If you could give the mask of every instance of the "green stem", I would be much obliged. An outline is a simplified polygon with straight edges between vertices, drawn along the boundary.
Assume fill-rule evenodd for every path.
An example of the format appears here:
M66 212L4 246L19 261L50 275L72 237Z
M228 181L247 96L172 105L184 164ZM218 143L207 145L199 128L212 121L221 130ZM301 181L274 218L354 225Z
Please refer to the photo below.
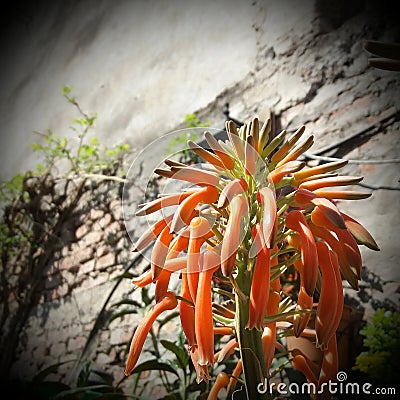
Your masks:
M241 357L243 364L243 370L247 400L262 400L271 399L269 392L269 388L266 367L263 354L261 337L263 333L255 329L250 330L246 328L249 315L249 300L242 297L236 294L236 328ZM243 293L248 295L250 291L251 280L249 271L240 271L236 280ZM265 384L267 384L267 390L265 390ZM261 392L258 389L264 388Z

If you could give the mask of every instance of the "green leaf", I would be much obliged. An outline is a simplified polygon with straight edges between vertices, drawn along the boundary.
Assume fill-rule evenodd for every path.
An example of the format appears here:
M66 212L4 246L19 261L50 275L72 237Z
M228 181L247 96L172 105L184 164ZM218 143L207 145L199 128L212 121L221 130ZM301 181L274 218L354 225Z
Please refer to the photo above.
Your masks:
M89 391L93 391L95 389L114 389L110 386L108 385L94 385L90 386L86 386L70 389L59 393L52 399L56 400L63 399L67 399L76 400L76 395L79 394Z
M112 303L112 307L117 307L121 305L130 305L142 308L144 306L138 302L138 301L130 299L124 299L122 300L117 302L113 304Z
M132 370L132 374L139 373L145 371L160 370L173 373L174 374L179 377L179 375L175 369L171 366L168 364L159 362L159 361L155 359L153 360L145 361L137 366Z
M114 320L123 317L124 315L133 314L137 314L137 310L124 310L119 312L115 314L114 314L109 318L108 323L109 324Z
M175 354L178 363L181 369L185 371L188 364L188 361L189 357L185 349L182 348L170 341L166 340L161 340L160 343L168 350Z
M41 371L36 375L34 376L33 381L34 382L43 382L44 379L49 375L56 372L60 366L70 362L75 361L76 360L69 360L67 361L66 361L54 364L48 367Z

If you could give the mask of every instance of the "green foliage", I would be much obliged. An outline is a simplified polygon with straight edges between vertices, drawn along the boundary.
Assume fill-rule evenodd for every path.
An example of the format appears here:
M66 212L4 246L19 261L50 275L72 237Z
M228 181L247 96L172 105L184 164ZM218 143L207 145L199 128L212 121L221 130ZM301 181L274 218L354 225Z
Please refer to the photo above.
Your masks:
M179 152L179 160L180 162L189 164L198 163L199 159L194 153L187 148L187 143L190 139L192 141L196 141L199 139L199 135L194 132L190 131L186 131L175 137L170 140L166 152L168 157L175 152ZM185 116L185 121L187 128L207 127L210 123L200 121L196 114L192 113Z
M123 144L110 148L103 146L91 131L94 127L97 115L89 115L83 111L72 92L72 87L63 86L63 95L79 114L73 119L71 128L75 136L70 139L60 136L49 130L38 134L43 138L40 142L32 144L32 150L38 154L38 163L34 169L16 175L8 180L0 180L0 254L1 262L0 285L0 321L3 329L0 338L0 346L3 350L0 365L0 372L4 377L8 374L14 359L18 341L12 339L19 336L33 307L39 302L43 295L42 290L44 279L63 246L63 235L67 221L73 221L83 208L88 209L99 201L95 194L104 196L104 192L108 196L116 180L121 186L124 181L123 161L130 146ZM90 190L91 198L82 203L82 197Z
M363 344L368 349L356 357L356 363L353 369L366 373L372 379L380 383L393 383L397 378L397 364L400 357L400 313L379 308L374 314L370 322L367 323L364 328L360 330L360 334L364 336Z

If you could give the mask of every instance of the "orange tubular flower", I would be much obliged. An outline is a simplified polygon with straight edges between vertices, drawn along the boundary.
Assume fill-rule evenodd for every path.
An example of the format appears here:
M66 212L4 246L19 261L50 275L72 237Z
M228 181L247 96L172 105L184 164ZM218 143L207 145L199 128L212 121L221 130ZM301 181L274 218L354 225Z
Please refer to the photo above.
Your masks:
M171 241L173 237L170 231L170 227L166 226L162 231L156 241L152 251L151 258L151 267L152 275L153 279L157 278L161 272L163 267L168 253L168 249Z
M231 275L233 269L235 264L236 255L242 239L241 234L241 225L247 225L248 217L248 205L246 197L242 195L236 195L232 200L230 204L231 211L225 232L225 237L222 243L221 250L221 270L223 275L227 277Z
M193 211L197 205L201 202L209 204L217 200L219 196L219 193L216 187L211 186L207 186L192 194L183 201L178 208L175 214L171 224L171 232L177 232L185 226L189 224L191 219L193 216Z
M224 361L235 352L235 350L238 346L238 341L234 338L233 338L226 343L221 350L214 354L214 361L220 363Z
M345 229L345 224L343 218L341 214L335 205L330 201L306 189L298 189L295 194L295 205L304 206L310 206L308 205L316 206L312 213L312 217L320 217L322 226L327 225L325 226L329 228L333 226L343 229Z
M134 246L132 250L133 252L140 251L146 248L150 243L154 241L161 232L173 218L173 214L172 214L158 221L154 224L139 237Z
M341 161L336 161L320 165L310 168L299 171L294 174L294 184L297 186L307 179L316 175L327 173L341 168L349 162L346 160L339 160Z
M208 221L203 217L195 217L190 223L190 234L188 247L187 260L187 265L188 283L191 297L196 303L197 289L199 277L199 270L200 250L204 242L204 236L209 232L210 226Z
M276 333L276 322L273 322L266 325L262 337L262 346L264 357L264 361L266 365L267 373L271 366L273 358L275 353ZM270 292L267 307L266 315L271 316L276 315L278 312L280 300L280 283L279 279L275 279L275 280L271 282L271 287L272 291Z
M152 325L157 318L161 313L165 311L174 309L177 305L177 300L175 296L172 292L167 292L164 297L160 300L144 318L140 323L137 328L133 336L127 361L125 371L126 376L130 375L138 360L146 338L149 332Z
M326 243L322 242L318 242L317 247L319 263L322 273L322 282L320 295L316 315L316 326L317 348L326 349L329 341L336 331L338 323L342 312L343 304L343 292L336 255L329 249Z
M364 177L341 176L337 177L330 177L312 180L300 184L299 189L306 189L312 191L323 188L328 187L334 186L353 185L360 182Z
M299 210L293 210L286 215L286 226L291 229L292 229L300 234L302 244L301 253L301 258L303 267L302 276L305 290L309 296L313 295L318 277L318 261L315 241L304 216Z
M210 152L193 142L194 141L188 140L188 144L192 151L204 160L217 167L225 169L224 163L220 160L221 159Z
M308 382L313 383L317 388L318 384L318 380L310 366L305 356L300 354L298 354L293 357L292 362L293 368L303 373L306 378Z
M290 150L297 142L301 137L305 131L305 126L302 126L273 154L271 158L271 163L276 164L282 160L287 154Z
M342 213L341 214L345 222L345 225L347 229L360 244L363 244L372 250L379 251L379 247L369 232L360 223L346 214Z
M243 194L247 191L248 187L248 185L246 181L242 178L238 178L228 183L221 192L221 193L219 197L217 206L220 208L225 208L230 203L234 196L239 194Z
M158 211L163 208L180 204L183 200L198 190L190 190L183 193L173 194L161 197L151 202L142 205L142 208L137 211L135 215L138 216L142 216L150 214Z
M205 132L204 136L205 136L207 142L216 155L221 159L226 169L231 170L233 169L235 164L233 159L232 158L223 148L213 136L210 132Z
M210 186L217 187L219 183L219 179L217 175L208 171L202 170L187 166L181 167L172 166L170 170L174 173L173 178L175 179L189 182L199 186Z
M269 178L274 185L278 185L282 180L285 175L294 173L294 172L298 171L303 168L305 164L304 162L296 161L289 161L291 162L286 163L281 166L270 172L269 177Z
M201 269L199 276L197 295L195 303L195 330L199 354L198 364L203 365L214 365L214 341L213 322L212 309L211 286L212 275L219 266L220 260L219 256L214 250L207 250L201 257Z
M243 370L243 363L241 359L239 359L233 371L232 372L231 376L227 389L228 396L231 396L234 390L238 379Z
M251 329L255 328L261 331L264 329L264 319L267 308L270 284L270 250L262 242L260 235L260 226L258 223L255 227L254 232L255 240L258 241L257 245L260 250L257 255L253 272L252 283L250 292L249 315L249 319L246 328Z
M217 376L216 380L209 393L207 400L216 400L218 399L218 395L221 389L225 387L229 384L229 376L224 372L220 372Z
M191 297L186 273L183 273L182 276L181 293L181 297L187 301L179 300L179 309L181 324L187 340L189 348L189 351L193 352L197 343L195 331L195 311L193 299ZM193 305L189 304L190 301Z
M327 228L310 223L309 225L311 230L315 236L324 240L332 249L337 255L341 274L345 280L346 279L353 289L358 290L358 282L359 278L356 269L352 266L347 257L345 253L345 248L342 244L333 233L329 230Z

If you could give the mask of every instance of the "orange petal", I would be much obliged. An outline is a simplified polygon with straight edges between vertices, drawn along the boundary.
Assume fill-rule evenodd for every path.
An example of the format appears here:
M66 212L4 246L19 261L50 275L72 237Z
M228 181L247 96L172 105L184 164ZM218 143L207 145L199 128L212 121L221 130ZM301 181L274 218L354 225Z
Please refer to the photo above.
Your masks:
M193 351L197 343L196 339L195 328L195 308L187 302L180 300L179 303L179 311L182 328L184 332L189 346L189 350ZM189 301L193 302L191 297L189 288L188 283L187 274L182 272L181 297Z
M229 376L224 372L220 372L217 376L216 380L210 391L208 395L207 400L216 400L218 399L218 395L221 389L227 386L229 382Z
M261 331L264 329L264 318L267 307L270 288L270 249L260 243L257 245L262 249L258 252L253 270L252 282L251 284L249 304L249 319L246 328L251 329L255 328ZM259 223L255 227L255 235L257 238L257 234L261 229Z
M173 177L174 179L186 181L194 184L200 186L210 186L217 187L219 183L219 177L215 174L211 173L211 172L188 166L189 167L171 167L171 169L174 173Z
M170 227L167 225L161 232L156 241L153 248L151 255L151 266L152 276L154 280L160 273L163 267L167 256L169 246L171 241L173 237L170 231Z
M294 161L289 161L291 162L286 163L270 172L269 175L269 179L274 185L278 185L281 181L285 175L293 173L300 170L300 169L304 167L305 163L306 162Z
M277 163L276 167L278 167L290 161L291 161L295 160L312 146L314 142L313 139L313 135L308 138L300 143L287 154L281 161Z
M205 203L210 204L218 200L219 194L218 190L212 186L207 186L199 191L192 194L183 201L178 208L173 218L171 225L171 232L177 232L185 226L189 224L191 219L193 216L193 211L197 206L201 202Z
M233 159L232 158L223 148L214 137L210 132L205 132L204 135L207 142L215 153L221 160L225 166L228 170L232 170L233 169L235 164Z
M344 219L346 227L351 234L352 234L359 243L364 245L373 250L378 251L380 250L377 244L370 233L368 232L366 228L357 221L349 216L343 213L341 213Z
M220 208L225 208L231 201L235 195L239 194L243 194L247 191L248 187L248 185L246 181L242 178L237 178L228 183L221 192L220 196L219 197L217 206Z
M237 195L232 200L230 205L231 211L226 228L221 248L221 270L224 276L229 276L232 272L233 268L235 264L236 254L247 229L249 216L248 213L248 205L246 197L242 195Z
M132 251L140 251L146 248L152 241L156 239L161 232L173 218L173 213L157 222L151 226L140 236L136 242Z
M295 183L298 185L299 184L306 179L315 175L319 175L320 174L329 172L334 171L341 168L347 164L349 162L346 160L342 160L340 161L336 161L316 166L311 168L305 169L302 170L295 173L294 174Z
M307 181L300 184L299 189L306 189L312 191L323 188L328 187L336 186L353 185L359 183L364 177L342 176L329 177L318 179Z
M338 292L338 284L336 281L336 275L327 244L323 242L317 242L318 259L322 275L322 282L319 300L316 313L316 322L315 327L317 339L316 347L325 350L330 339L335 332L333 325L335 316L338 308L338 298L340 294Z
M130 375L138 360L144 344L146 338L149 333L151 327L159 315L166 310L170 310L174 309L177 305L177 300L175 296L172 292L167 292L163 298L158 302L142 320L139 324L133 336L127 361L125 371L126 376Z
M303 214L297 210L291 210L286 216L285 224L289 228L294 230L300 234L301 238L301 258L304 268L302 276L304 287L309 296L313 296L313 295L318 277L318 261L315 241L312 233Z
M305 126L302 126L272 155L271 160L272 163L276 164L280 161L286 156L288 152L297 142L303 134L305 130Z
M202 269L199 275L197 292L195 304L195 330L199 354L198 364L203 365L214 365L214 335L213 326L211 286L212 277L215 269L219 267L219 257L215 258L215 253L208 249L202 256L201 261Z
M183 200L198 190L190 190L183 193L174 194L162 197L155 200L151 202L144 204L142 208L136 212L135 216L141 216L150 214L159 210L163 208L180 204Z

